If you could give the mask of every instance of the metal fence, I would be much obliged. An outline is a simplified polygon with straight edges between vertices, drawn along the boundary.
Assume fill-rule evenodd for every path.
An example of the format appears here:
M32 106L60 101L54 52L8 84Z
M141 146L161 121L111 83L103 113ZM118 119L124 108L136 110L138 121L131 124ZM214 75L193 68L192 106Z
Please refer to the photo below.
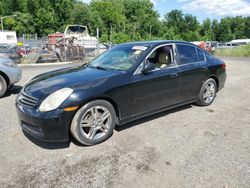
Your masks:
M64 44L63 42L53 46L48 44L48 37L43 37L41 38L36 35L38 34L25 34L20 38L18 38L18 41L23 43L24 44L22 47L27 53L22 56L21 58L23 63L36 63L39 58L40 53L46 51L46 50L50 53L57 56L59 62L60 61L64 61L83 62L87 62L88 60L93 58L98 55L100 51L97 48L93 51L89 51L84 48L85 47ZM36 54L36 56L33 55ZM35 57L37 58L32 58Z

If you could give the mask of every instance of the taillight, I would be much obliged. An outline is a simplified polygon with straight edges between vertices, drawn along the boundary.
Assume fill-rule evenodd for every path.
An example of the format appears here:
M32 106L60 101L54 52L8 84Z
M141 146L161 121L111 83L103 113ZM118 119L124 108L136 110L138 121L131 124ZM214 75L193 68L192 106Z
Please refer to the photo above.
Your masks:
M223 62L222 67L225 71L226 69L226 64L224 63Z

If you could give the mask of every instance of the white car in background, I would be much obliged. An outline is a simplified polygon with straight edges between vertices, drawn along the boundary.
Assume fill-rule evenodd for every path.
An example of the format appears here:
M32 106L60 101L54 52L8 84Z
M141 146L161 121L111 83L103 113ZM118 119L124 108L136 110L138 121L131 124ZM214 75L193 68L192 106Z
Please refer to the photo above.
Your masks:
M0 57L0 97L2 97L7 91L9 89L16 83L21 80L22 74L21 68L17 67L17 64L12 60L8 58L4 57Z

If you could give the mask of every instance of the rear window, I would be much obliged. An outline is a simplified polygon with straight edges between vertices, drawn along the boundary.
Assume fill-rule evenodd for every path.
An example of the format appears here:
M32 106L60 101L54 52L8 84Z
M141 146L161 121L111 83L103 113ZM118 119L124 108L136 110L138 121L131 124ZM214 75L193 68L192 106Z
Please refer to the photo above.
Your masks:
M205 57L203 51L198 48L197 47L198 61L205 61Z
M198 61L197 53L196 52L196 48L191 46L185 45L179 45L178 43L177 47L178 55L178 64L182 65L183 64L188 64L193 63Z
M213 57L213 56L207 52L205 52L206 59L209 61L214 58Z

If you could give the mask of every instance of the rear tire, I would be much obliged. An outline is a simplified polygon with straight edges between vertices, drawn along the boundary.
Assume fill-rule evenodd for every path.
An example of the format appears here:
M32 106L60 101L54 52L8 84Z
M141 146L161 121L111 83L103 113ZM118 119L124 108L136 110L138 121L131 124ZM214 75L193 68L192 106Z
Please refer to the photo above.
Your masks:
M72 121L70 129L72 136L80 143L84 145L95 145L105 141L106 140L112 135L116 122L116 114L114 109L112 105L108 102L104 100L96 100L90 102L86 104L81 108L77 111Z
M5 79L3 79L5 78L0 75L0 99L3 95L4 97L5 92L6 94L7 88L7 84Z
M199 99L196 103L201 106L208 106L212 104L216 96L217 89L217 85L215 80L211 78L210 78L205 82L204 83L199 94Z

